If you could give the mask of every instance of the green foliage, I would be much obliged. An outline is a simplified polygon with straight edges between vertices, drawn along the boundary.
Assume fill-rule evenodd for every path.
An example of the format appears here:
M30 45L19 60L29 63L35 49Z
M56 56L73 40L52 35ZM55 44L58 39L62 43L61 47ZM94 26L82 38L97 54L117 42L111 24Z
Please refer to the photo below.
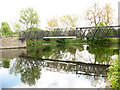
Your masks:
M119 54L118 59L116 59L113 61L113 65L108 68L109 72L107 74L108 77L107 78L108 81L110 81L111 87L114 88L119 88L120 90L120 70L119 72L120 68L120 61L119 60L120 56Z
M59 43L65 43L65 39L63 38L58 39L60 38L56 39L56 42Z
M99 44L106 44L113 43L109 41L112 39L108 38L89 38L86 40L90 43Z
M39 22L39 17L37 12L32 9L34 8L26 8L28 9L23 10L25 9L21 10L20 15L20 20L19 18L20 23L22 23L25 27L26 29L24 30L34 30L34 28L38 28L39 24L40 20Z
M41 58L45 57L47 59L52 55L54 59L57 59L55 60L62 58L62 54L60 53L61 51L64 52L70 52L73 56L76 52L77 47L78 48L80 52L81 50L82 52L83 48L82 44L73 44L75 45L71 44L64 44L60 45L62 44L52 45L42 45L38 44L40 45L35 45L34 47L32 46L28 46L27 49L28 56L37 58Z
M110 49L110 46L103 44L90 44L88 51L92 54L96 55L95 56L95 61L96 59L95 64L96 62L96 61L100 64L102 64L104 62L108 62L109 64L110 58L113 54L113 49Z
M13 33L9 26L8 22L2 22L1 31L3 36L11 35Z
M52 39L48 38L50 39L41 39L31 40L27 40L27 46L39 46L39 44L43 44L48 43L54 44L67 43L87 43L87 39L82 39L78 38L74 39L70 39L60 38Z
M18 34L21 30L21 26L19 24L15 23L14 27L15 25L15 34Z
M40 79L41 72L40 61L38 60L31 59L33 60L25 59L18 59L13 63L15 64L11 67L10 68L10 74L16 74L14 75L19 74L21 74L21 81L26 84L31 85L29 86L35 85L36 81L39 79Z
M31 27L33 28L28 28L27 31L32 30L41 30L41 28Z
M106 26L102 23L104 22L100 22L97 26Z
M2 63L4 68L9 68L10 66L10 60L6 58L2 58Z

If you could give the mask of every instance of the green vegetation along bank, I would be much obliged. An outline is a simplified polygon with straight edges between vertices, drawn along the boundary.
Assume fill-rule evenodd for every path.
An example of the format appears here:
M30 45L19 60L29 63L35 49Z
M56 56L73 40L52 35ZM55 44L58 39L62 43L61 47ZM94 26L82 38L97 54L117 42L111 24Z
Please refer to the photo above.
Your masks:
M60 39L35 39L27 40L27 46L36 46L40 44L54 44L65 43L63 44L72 43L86 43L99 44L116 44L120 43L120 39L118 38L94 38L84 39L80 38L72 39L66 39L62 38Z

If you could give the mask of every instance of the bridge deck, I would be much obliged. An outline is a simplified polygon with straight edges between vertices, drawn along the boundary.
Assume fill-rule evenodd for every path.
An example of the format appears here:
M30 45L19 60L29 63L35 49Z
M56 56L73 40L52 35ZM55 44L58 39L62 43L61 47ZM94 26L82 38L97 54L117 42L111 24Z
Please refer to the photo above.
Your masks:
M76 36L57 36L55 37L42 37L45 38L76 38Z

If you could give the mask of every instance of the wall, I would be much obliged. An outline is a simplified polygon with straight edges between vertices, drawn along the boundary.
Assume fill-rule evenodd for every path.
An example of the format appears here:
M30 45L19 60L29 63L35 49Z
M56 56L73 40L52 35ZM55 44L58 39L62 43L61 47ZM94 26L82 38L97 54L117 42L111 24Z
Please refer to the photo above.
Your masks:
M19 56L26 56L27 54L27 49L23 48L21 49L1 49L0 52L2 54L1 58L19 58Z
M18 37L8 37L10 38L6 38L0 39L0 48L3 48L1 49L6 48L17 48L26 47L26 40L22 41L21 39L20 41Z

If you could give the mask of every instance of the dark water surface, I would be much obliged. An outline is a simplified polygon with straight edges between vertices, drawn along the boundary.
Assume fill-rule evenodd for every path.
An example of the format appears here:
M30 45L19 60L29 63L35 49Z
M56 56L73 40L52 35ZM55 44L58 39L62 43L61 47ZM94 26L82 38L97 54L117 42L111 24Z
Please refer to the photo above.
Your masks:
M62 44L60 45L41 45L38 47L32 47L20 49L8 49L0 50L2 57L0 60L0 80L1 84L0 87L3 88L31 88L59 88L90 88L94 87L98 88L102 87L103 89L106 85L106 81L107 71L108 66L112 64L113 58L115 58L117 54L119 54L118 49L119 51L120 47L116 44L107 45L77 44Z

